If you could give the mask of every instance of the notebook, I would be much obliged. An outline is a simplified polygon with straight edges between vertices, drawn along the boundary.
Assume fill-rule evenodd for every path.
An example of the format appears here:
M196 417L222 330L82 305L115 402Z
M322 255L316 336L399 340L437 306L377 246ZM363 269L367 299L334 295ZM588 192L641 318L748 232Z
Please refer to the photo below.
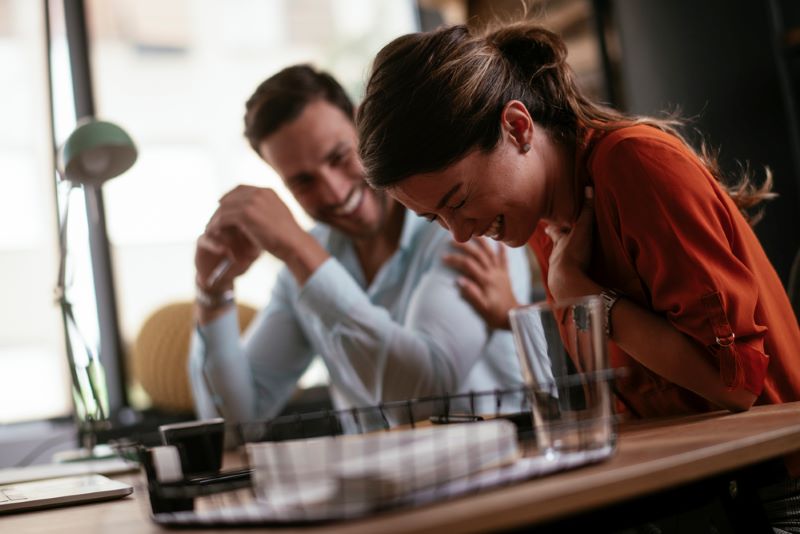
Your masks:
M138 463L119 457L106 458L76 461L61 463L53 463L21 467L6 468L0 469L0 486L10 485L15 483L80 475L86 475L95 473L106 475L137 471L139 467Z
M124 497L132 493L133 489L131 485L96 474L89 474L17 483L9 485L0 486L0 514L5 513L30 510Z

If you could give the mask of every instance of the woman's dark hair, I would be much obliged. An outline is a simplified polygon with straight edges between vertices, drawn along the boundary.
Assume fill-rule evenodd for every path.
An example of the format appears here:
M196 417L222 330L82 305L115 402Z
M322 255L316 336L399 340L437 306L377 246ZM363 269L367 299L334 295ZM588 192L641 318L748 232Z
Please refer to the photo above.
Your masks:
M308 65L296 65L284 69L262 82L246 103L246 110L244 118L245 128L245 136L253 149L257 152L258 146L263 140L282 126L298 117L309 103L320 100L324 100L338 108L350 119L354 120L354 107L343 88L330 74L316 70Z
M704 146L695 152L678 130L682 123L674 118L631 117L594 102L582 93L566 60L567 50L562 38L534 23L525 21L493 28L477 29L462 25L399 37L382 49L376 57L357 120L361 155L367 174L367 181L375 188L388 188L413 175L444 169L476 149L487 152L494 148L501 138L500 119L503 107L511 100L518 100L526 106L533 120L558 142L577 143L579 127L612 130L636 124L647 124L676 136L693 150L718 180L722 178L715 154ZM758 189L751 183L748 170L744 169L741 183L727 190L742 211L773 195L770 191L772 182L769 170L764 185Z

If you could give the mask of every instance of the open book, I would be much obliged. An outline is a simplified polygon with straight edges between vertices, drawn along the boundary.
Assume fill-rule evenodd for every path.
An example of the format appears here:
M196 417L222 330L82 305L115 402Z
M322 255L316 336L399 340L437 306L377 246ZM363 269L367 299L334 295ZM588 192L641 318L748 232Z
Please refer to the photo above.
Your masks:
M351 517L400 502L422 490L433 491L453 481L467 478L480 472L514 463L520 456L515 425L511 422L501 419L474 423L437 426L407 430L279 442L252 443L247 445L250 465L253 469L253 484L259 504L270 516L284 520L329 519Z

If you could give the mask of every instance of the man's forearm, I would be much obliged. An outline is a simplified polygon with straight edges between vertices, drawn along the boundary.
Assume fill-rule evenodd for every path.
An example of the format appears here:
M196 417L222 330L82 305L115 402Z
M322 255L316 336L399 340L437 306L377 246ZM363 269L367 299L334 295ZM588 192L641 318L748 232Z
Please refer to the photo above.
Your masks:
M239 347L239 332L237 319L230 313L227 317L221 317L217 323L205 328L196 328L191 338L189 360L189 369L198 415L206 416L214 414L232 420L249 420L255 416L256 396L250 368Z
M195 315L197 322L201 327L213 321L228 312L236 303L231 303L227 305L213 308L209 308L196 301L195 304Z
M299 286L302 287L315 271L330 257L328 252L324 249L314 237L307 233L303 233L297 239L292 241L291 246L275 255L283 261L296 280Z
M329 257L328 253L312 235L302 232L297 238L292 240L290 245L281 250L275 250L272 254L284 262L296 280L299 286L303 286L308 279ZM232 299L224 298L224 295L230 295L233 290L233 284L223 287L215 288L213 293L197 284L198 295L196 299L195 314L198 324L202 326L211 322L228 312L235 303Z

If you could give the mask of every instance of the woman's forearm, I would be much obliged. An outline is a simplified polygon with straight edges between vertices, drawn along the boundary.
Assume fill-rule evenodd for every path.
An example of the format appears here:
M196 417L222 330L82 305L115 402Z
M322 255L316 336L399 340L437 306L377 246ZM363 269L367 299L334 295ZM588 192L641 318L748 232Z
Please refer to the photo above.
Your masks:
M622 349L646 367L662 377L695 393L723 408L733 411L743 411L749 409L756 399L756 395L742 388L731 390L722 382L718 368L711 363L705 350L693 340L679 331L666 319L642 307L630 300L622 298L611 309L612 340Z
M695 393L723 408L733 411L749 410L757 396L742 388L731 390L724 385L717 367L712 364L704 348L678 330L665 318L623 297L613 307L610 315L612 339L619 347L640 363L663 378ZM586 277L573 273L550 288L556 300L572 297L601 293L602 287Z

